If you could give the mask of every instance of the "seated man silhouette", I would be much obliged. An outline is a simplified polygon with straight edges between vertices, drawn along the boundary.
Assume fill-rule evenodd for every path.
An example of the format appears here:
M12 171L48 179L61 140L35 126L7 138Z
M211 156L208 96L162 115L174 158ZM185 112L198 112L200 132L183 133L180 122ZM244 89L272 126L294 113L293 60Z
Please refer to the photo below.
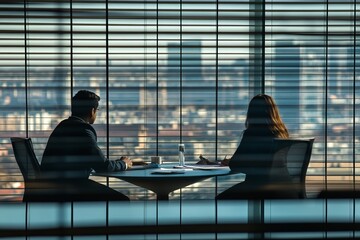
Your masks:
M106 158L97 144L97 136L96 132L92 126L96 119L100 97L94 93L86 90L80 90L72 99L72 104L71 108L72 114L69 118L60 122L49 137L43 156L41 164L41 170L44 177L61 183L61 191L68 196L73 194L74 200L90 200L86 198L94 198L110 200L129 200L128 197L104 185L88 179L92 170L99 171L123 171L132 167L132 161L127 157L122 157L118 160L112 161Z

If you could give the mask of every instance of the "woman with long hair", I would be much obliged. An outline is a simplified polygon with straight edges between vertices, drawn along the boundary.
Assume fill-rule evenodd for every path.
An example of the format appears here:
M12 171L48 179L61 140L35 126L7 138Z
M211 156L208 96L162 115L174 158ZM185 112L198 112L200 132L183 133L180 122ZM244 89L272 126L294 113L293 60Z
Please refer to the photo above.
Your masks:
M268 129L272 132L275 137L282 138L288 138L289 136L288 131L280 116L279 110L272 97L268 95L262 94L257 95L250 101L247 114L246 122L245 124L247 129L256 128L254 129L260 128L264 128Z
M223 165L228 165L233 172L240 172L246 174L246 180L230 188L217 196L217 199L256 198L262 198L264 193L264 188L274 183L291 181L285 164L278 164L276 174L272 171L274 150L273 143L273 138L289 138L289 134L285 125L280 116L279 110L275 102L271 96L263 94L259 94L252 98L249 104L247 114L245 125L246 128L242 135L242 139L237 149L231 158L223 161Z

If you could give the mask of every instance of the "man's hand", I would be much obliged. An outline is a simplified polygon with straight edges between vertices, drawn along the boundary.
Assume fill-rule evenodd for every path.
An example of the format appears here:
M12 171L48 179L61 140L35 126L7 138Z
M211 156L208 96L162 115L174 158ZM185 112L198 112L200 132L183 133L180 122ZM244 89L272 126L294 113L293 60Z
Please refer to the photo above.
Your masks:
M124 162L125 162L127 168L125 169L130 169L131 168L133 164L132 165L132 160L129 158L125 156L124 156L119 159Z

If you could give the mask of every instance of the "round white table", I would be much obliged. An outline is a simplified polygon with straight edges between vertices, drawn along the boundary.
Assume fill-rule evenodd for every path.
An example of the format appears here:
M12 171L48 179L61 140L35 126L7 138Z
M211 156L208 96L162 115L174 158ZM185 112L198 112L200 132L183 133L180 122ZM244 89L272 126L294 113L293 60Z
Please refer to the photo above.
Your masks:
M91 174L94 176L111 177L117 178L152 191L156 194L158 200L169 200L169 193L199 181L205 180L205 179L217 176L226 175L230 173L230 169L227 167L221 167L213 169L208 169L204 170L196 169L185 171L182 173L176 173L177 169L172 173L167 173L167 169L169 170L174 169L174 165L161 165L161 169L166 168L163 172L157 168L141 169L131 170L116 172L99 172Z

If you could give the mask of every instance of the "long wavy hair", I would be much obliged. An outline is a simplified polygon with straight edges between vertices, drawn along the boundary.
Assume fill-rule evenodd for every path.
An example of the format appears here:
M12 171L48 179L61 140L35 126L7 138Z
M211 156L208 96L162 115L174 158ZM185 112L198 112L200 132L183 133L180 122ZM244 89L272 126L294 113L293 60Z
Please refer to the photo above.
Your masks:
M248 109L245 125L247 129L250 128L268 128L276 137L283 138L288 138L289 134L287 129L284 123L281 118L278 108L275 102L271 96L263 94L260 94L253 97L249 104Z

